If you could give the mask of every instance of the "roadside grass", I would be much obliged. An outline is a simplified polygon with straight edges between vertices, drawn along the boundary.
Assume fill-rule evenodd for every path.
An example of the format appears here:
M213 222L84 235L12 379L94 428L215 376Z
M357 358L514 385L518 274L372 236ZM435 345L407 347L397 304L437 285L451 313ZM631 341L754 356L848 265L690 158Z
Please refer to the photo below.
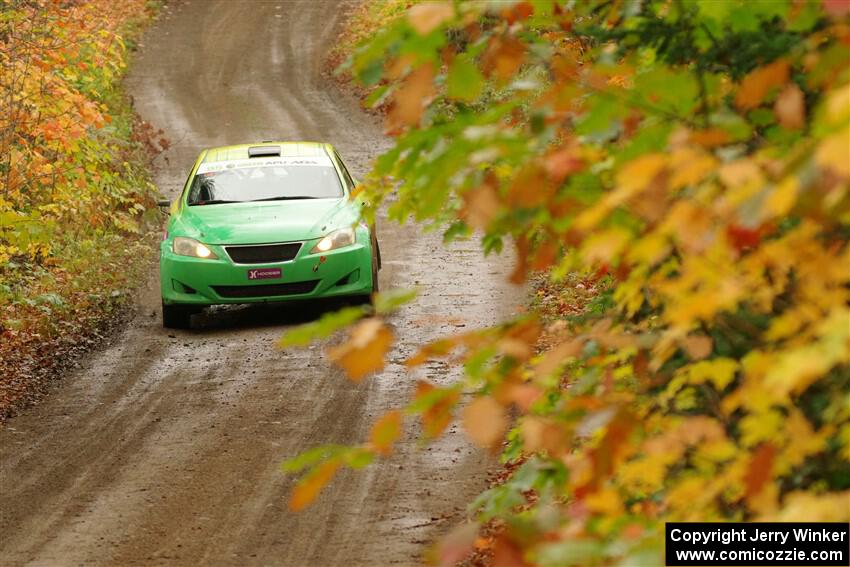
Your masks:
M136 117L121 84L128 56L137 37L161 7L158 1L133 0L119 5L96 1L85 9L101 10L101 16L110 21L113 49L94 49L99 39L92 39L95 27L75 26L73 7L44 4L14 4L21 14L43 18L43 29L25 28L13 13L9 21L33 33L58 34L74 50L57 55L46 49L20 53L7 43L5 54L14 65L16 56L39 64L19 67L16 75L7 70L3 86L7 88L12 80L33 80L31 67L45 72L35 78L54 85L31 96L31 105L11 110L37 116L42 109L71 108L43 121L11 123L12 136L3 139L12 160L3 159L8 180L0 197L0 423L37 399L60 371L75 364L81 355L108 336L107 330L115 328L132 301L134 288L144 282L153 258L159 220L155 204L156 191L147 172L154 154L168 145L156 131ZM62 122L78 108L98 117L93 123ZM46 180L38 174L56 170L67 175ZM8 182L17 165L18 185ZM28 230L15 229L18 218ZM53 134L51 119L61 126Z

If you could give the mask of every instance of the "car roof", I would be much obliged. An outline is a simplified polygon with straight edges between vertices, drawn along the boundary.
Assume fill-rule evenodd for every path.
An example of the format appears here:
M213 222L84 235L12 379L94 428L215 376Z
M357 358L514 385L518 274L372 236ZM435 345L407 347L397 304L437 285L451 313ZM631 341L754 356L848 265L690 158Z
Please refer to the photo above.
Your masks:
M207 163L238 160L249 159L248 149L260 147L280 147L280 157L300 157L329 156L334 152L333 147L328 143L292 141L265 141L256 143L243 144L210 148L205 151L202 163Z

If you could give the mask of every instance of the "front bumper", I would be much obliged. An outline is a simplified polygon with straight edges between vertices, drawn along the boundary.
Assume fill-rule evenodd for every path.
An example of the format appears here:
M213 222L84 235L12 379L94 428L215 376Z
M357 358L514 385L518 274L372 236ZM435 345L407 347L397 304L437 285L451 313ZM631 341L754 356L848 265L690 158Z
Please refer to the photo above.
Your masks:
M305 242L295 259L283 262L255 264L237 264L232 261L222 246L208 245L219 258L212 260L176 255L172 252L170 240L162 243L160 261L160 278L162 299L165 304L206 305L251 303L308 299L370 294L372 287L372 252L368 241L320 254L308 254L313 244ZM251 280L248 275L250 270L272 270L281 269L280 277L267 279Z

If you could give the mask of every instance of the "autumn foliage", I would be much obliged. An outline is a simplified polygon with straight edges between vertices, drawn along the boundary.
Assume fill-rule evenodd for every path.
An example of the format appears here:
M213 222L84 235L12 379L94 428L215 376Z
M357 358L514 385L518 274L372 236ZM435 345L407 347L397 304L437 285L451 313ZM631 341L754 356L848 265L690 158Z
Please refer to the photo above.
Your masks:
M147 155L134 130L134 117L119 85L129 57L124 38L149 17L153 4L144 0L68 2L41 0L6 0L0 4L0 326L2 371L0 375L0 418L9 394L7 378L16 382L18 390L36 362L22 359L42 350L47 341L95 326L134 270L127 267L127 257L145 257L133 246L144 227L143 216L155 192L146 175Z
M480 238L485 253L514 247L518 263L511 280L521 284L532 271L545 270L554 281L579 275L600 289L579 314L566 314L548 324L534 311L493 328L471 331L426 345L406 363L412 368L436 357L464 367L464 379L448 387L422 382L402 414L420 419L425 438L437 437L454 417L460 418L472 440L483 447L502 446L504 459L521 463L506 482L482 494L470 508L477 522L498 519L506 528L493 540L476 543L494 548L496 564L567 565L662 563L663 522L671 520L847 520L850 515L850 364L850 22L847 2L590 1L570 3L543 1L506 3L424 2L414 6L356 51L347 64L351 73L373 89L369 102L386 108L387 129L397 137L395 146L377 160L366 190L372 203L386 203L391 219L415 218L444 228L446 238ZM342 465L361 466L387 451L401 423L395 412L377 423L372 440L361 446L319 448L289 463L290 470L309 469L292 498L297 509ZM381 316L365 313L348 347L370 358L387 351ZM438 561L449 561L476 546L475 531L462 527L448 538ZM355 378L380 362L335 357ZM472 392L474 401L459 408L460 392ZM324 332L338 321L327 317Z

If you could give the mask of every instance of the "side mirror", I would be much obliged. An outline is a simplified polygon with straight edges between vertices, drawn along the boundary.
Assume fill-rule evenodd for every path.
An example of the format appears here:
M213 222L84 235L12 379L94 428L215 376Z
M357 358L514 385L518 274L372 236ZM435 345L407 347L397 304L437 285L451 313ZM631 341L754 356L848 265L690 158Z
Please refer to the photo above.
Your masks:
M161 212L167 212L169 208L170 208L172 203L171 200L160 200L157 202L157 206L163 211Z

